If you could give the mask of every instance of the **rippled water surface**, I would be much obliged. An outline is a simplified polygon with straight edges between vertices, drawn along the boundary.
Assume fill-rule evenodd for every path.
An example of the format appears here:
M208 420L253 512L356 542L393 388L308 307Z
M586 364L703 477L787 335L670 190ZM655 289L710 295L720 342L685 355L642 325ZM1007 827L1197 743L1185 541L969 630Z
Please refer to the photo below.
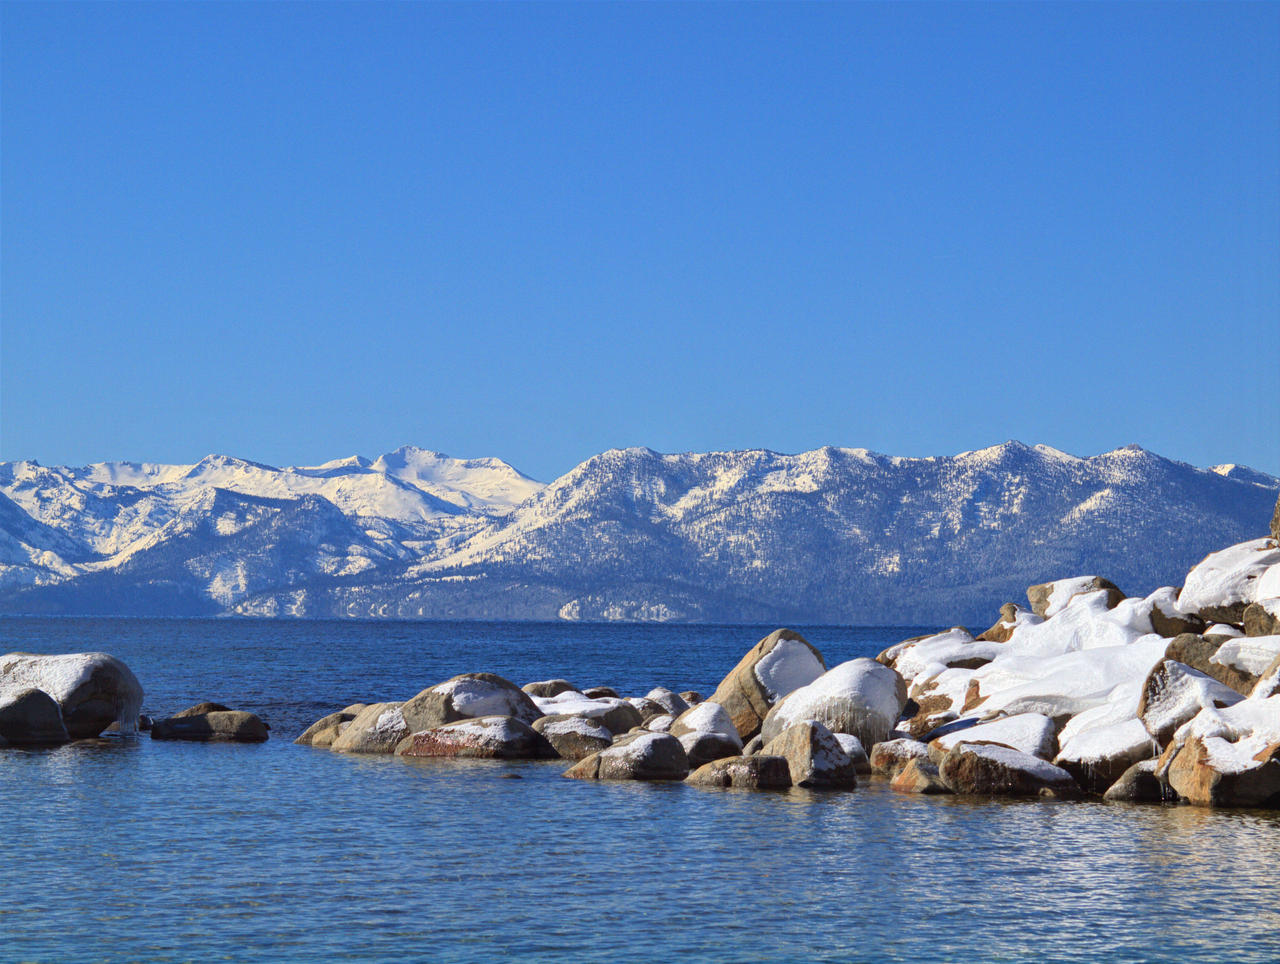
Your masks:
M1280 814L1078 803L1006 803L900 796L871 779L851 794L749 793L664 785L583 783L561 779L563 764L361 759L291 745L290 738L316 717L355 700L402 699L456 672L489 669L519 682L557 676L639 692L655 684L708 691L767 627L634 627L512 624L402 624L8 619L0 622L0 651L107 650L126 660L147 688L144 710L159 715L208 698L259 712L273 725L272 740L261 747L119 741L39 751L0 750L0 960L557 960L1266 961L1280 960ZM813 628L805 633L833 662L877 651L911 630Z

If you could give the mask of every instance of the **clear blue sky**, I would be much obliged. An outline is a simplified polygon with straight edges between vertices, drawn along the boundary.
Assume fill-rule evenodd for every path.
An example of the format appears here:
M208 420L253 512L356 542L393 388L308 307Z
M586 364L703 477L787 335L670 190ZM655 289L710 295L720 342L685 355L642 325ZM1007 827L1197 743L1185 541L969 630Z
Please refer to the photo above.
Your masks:
M1280 4L870 5L25 4L3 3L3 257L0 458L76 464L107 459L192 461L212 451L294 465L413 443L457 455L498 455L545 480L605 447L643 444L666 451L761 447L793 452L830 443L908 455L948 454L1013 438L1088 455L1132 442L1200 465L1234 460L1280 474Z

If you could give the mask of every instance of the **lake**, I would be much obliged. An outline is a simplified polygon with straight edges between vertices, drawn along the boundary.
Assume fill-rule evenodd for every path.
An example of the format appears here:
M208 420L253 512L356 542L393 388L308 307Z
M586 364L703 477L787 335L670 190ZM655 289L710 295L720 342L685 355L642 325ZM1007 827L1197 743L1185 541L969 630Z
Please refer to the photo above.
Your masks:
M1280 813L1154 806L902 796L871 778L850 793L721 791L666 784L608 784L562 780L563 762L445 761L343 756L290 743L309 722L350 702L401 699L459 672L487 670L521 683L555 677L640 695L656 684L708 693L748 648L774 627L456 623L49 619L0 619L0 651L107 651L126 661L147 690L143 711L159 717L206 698L256 712L272 725L272 740L259 746L156 743L144 737L46 750L0 749L0 959L53 961L588 960L635 957L703 961L1276 961L1280 947ZM909 628L796 627L834 664L923 631Z

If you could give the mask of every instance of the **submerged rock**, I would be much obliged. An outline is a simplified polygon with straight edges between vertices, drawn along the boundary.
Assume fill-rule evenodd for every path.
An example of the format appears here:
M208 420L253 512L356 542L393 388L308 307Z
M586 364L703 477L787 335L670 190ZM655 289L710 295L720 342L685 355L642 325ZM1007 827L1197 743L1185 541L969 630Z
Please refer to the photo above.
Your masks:
M66 731L72 740L99 736L112 722L119 722L121 732L135 733L144 691L127 665L107 653L85 653L50 655L11 653L0 657L0 695L34 689L41 690L58 703Z
M589 780L683 780L689 773L688 759L679 740L668 734L639 732L618 737L613 745L580 761L563 774L567 778Z
M728 714L742 740L748 740L759 733L764 719L777 701L796 689L810 683L824 673L826 668L821 654L799 634L787 629L778 629L752 647L717 687L709 700L722 706Z
M200 742L225 742L260 743L268 740L268 730L262 720L252 713L241 711L216 711L208 713L155 721L150 732L153 740L176 740Z
M751 756L737 756L724 758L707 763L695 770L686 778L686 782L694 785L729 788L752 789L786 789L792 785L790 771L787 761L781 757L758 754Z

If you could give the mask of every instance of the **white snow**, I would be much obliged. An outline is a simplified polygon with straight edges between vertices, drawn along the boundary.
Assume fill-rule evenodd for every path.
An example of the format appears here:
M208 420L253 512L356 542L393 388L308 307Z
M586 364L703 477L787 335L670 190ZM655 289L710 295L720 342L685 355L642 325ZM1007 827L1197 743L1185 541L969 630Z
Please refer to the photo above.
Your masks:
M755 664L754 671L756 678L764 688L768 701L772 703L801 687L813 682L825 672L823 664L810 648L798 640L780 639L771 651L767 653Z
M1009 768L1026 772L1046 783L1073 783L1073 778L1066 771L1046 761L1027 753L1003 746L960 743L965 751L990 760Z
M874 743L885 736L893 727L902 708L898 687L898 674L872 659L858 658L838 665L811 683L794 691L777 703L769 713L770 734L779 733L793 723L812 718L831 728L836 717L852 714L858 719L864 735Z
M520 698L508 689L489 681L465 677L447 681L432 688L434 692L451 695L454 708L459 712L471 717L496 716L509 716L524 717L529 715Z
M1255 676L1262 674L1280 654L1280 635L1258 637L1236 637L1222 643L1210 659L1211 663L1224 666Z
M1235 604L1252 602L1257 597L1257 582L1268 569L1280 563L1280 550L1272 539L1260 538L1235 545L1209 555L1188 573L1179 600L1183 609L1190 612L1210 607L1223 607Z
M582 717L573 717L566 719L553 721L544 725L542 731L544 735L567 735L574 734L587 737L602 737L606 739L612 739L612 733L604 726Z
M1054 722L1043 715L1035 713L1023 713L949 733L935 739L935 743L947 750L960 743L990 743L1004 745L1028 754L1046 758L1052 754L1055 735Z
M672 729L680 734L691 733L701 735L718 735L741 746L741 738L729 715L720 704L707 700L681 714L675 721Z
M1184 721L1192 717L1201 709L1218 705L1233 705L1242 699L1241 695L1214 679L1186 665L1171 660L1164 663L1159 690L1148 698L1143 721L1150 733L1158 733L1178 721Z
M1073 597L1089 589L1090 585L1097 577L1093 576L1082 576L1054 581L1050 584L1051 588L1044 618L1051 618L1064 609Z
M1087 764L1096 764L1128 756L1144 754L1153 757L1157 755L1158 747L1139 719L1129 719L1124 721L1084 729L1072 738L1065 740L1057 757L1057 763L1066 760Z

